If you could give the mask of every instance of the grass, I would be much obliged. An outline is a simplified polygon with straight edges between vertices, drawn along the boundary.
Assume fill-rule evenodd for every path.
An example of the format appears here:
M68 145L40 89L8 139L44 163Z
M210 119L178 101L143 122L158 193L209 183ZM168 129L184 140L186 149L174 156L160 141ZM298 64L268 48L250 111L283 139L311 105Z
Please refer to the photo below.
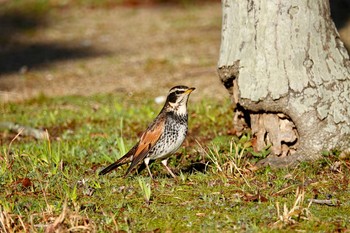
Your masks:
M259 154L252 151L249 134L239 139L229 135L231 122L230 103L207 100L197 103L189 102L190 128L188 137L184 145L170 161L170 166L178 175L178 180L171 179L158 161L150 167L155 179L151 181L147 171L122 179L126 166L102 178L97 175L98 171L124 154L136 142L137 137L162 107L140 94L128 95L115 94L86 97L73 96L57 98L48 98L44 96L21 103L9 103L0 105L1 121L10 121L40 129L46 129L50 136L43 140L37 140L11 132L0 132L0 232L45 232L66 231L99 232L124 231L138 232L142 231L205 232L230 231L269 232L287 231L348 232L350 227L348 215L350 211L349 192L349 160L340 160L337 154L325 153L324 159L313 163L302 163L298 168L275 170L267 168L258 170L252 165L258 158L266 156L266 151ZM307 200L312 198L325 199L336 199L338 204L334 206L312 204Z

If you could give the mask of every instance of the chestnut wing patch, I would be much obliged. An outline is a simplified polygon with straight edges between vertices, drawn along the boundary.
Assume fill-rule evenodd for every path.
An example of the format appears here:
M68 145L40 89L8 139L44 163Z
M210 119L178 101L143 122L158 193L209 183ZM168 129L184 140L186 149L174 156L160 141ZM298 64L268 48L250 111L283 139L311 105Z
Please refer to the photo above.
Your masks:
M139 162L144 160L150 150L157 142L162 134L163 134L165 121L160 118L158 118L155 123L148 128L142 135L137 147L134 155L133 160L125 175L126 176Z

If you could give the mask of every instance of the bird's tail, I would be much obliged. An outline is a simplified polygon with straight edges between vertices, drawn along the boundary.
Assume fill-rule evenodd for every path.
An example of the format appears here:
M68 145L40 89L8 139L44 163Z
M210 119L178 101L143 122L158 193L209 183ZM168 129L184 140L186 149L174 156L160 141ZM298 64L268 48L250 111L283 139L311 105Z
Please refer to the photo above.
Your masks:
M99 175L104 175L108 173L122 165L127 163L131 161L136 149L136 146L134 146L129 152L115 162L110 165L99 172Z
M120 163L119 160L114 163L105 168L99 172L99 175L104 175L110 172L115 169L124 164L125 163Z

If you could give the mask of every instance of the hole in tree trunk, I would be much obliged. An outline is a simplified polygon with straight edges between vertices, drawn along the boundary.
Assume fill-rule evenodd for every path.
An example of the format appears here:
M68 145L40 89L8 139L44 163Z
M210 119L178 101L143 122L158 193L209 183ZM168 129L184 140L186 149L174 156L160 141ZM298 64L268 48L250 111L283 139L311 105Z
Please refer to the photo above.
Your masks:
M261 151L266 148L270 147L271 154L282 157L288 156L296 152L299 140L299 137L297 129L291 118L283 113L265 112L250 112L244 109L240 106L236 107L234 121L234 126L238 136L242 135L245 130L251 130L252 136L255 140L255 143L253 145L255 151Z
M223 83L226 89L231 89L233 86L233 82L235 78L235 77L232 76L223 81Z

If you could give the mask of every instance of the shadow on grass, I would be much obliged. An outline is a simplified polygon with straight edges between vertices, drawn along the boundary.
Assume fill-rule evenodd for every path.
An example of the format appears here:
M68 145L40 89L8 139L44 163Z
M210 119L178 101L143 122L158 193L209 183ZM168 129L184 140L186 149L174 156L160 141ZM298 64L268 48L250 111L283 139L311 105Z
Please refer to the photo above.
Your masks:
M21 44L21 43L8 49L2 50L0 52L0 75L8 73L17 72L23 69L42 68L47 66L54 62L65 60L77 59L89 57L95 57L107 54L107 52L99 51L94 51L93 49L84 47L74 47L68 46L64 44L54 43L42 44L44 43L26 44Z
M90 47L74 44L73 42L69 44L60 42L47 43L39 42L28 42L25 38L35 31L39 30L45 27L49 26L49 15L51 8L47 5L35 1L31 4L21 5L9 5L3 4L0 13L0 75L3 74L17 72L24 69L35 69L44 67L54 62L65 60L85 58L86 57L95 57L107 54L107 52L101 51L97 51Z
M197 163L192 163L187 166L186 166L180 170L184 174L190 174L198 172L202 173L206 173L208 164L201 162L195 162Z

